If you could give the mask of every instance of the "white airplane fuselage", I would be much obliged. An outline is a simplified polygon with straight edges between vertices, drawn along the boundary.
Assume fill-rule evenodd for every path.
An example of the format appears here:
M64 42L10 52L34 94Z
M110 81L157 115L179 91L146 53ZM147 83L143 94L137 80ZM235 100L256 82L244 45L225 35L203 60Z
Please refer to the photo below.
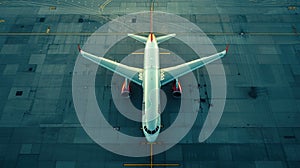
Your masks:
M163 42L175 36L175 34L170 34L162 36L156 38L154 34L151 32L148 38L142 36L131 34L127 35L145 44L144 55L144 65L143 69L129 66L113 61L109 59L97 56L84 51L78 46L79 51L83 57L97 64L122 76L126 78L122 88L126 92L130 92L129 86L126 79L128 79L137 84L143 86L142 122L142 126L143 132L148 142L155 142L159 134L161 127L161 120L160 116L161 112L160 97L160 87L170 82L175 80L176 82L173 88L173 93L179 92L181 96L181 87L178 81L179 77L191 72L225 56L228 50L228 45L224 51L205 57L190 61L182 64L169 67L161 69L159 59L159 49L158 45Z
M142 107L143 112L142 117L142 125L144 134L148 142L154 142L157 138L160 130L161 122L160 115L161 111L160 102L160 92L161 84L160 79L161 77L160 72L159 53L159 49L157 41L153 33L149 34L145 47L144 56L144 66L143 81L142 85L143 89L143 103Z

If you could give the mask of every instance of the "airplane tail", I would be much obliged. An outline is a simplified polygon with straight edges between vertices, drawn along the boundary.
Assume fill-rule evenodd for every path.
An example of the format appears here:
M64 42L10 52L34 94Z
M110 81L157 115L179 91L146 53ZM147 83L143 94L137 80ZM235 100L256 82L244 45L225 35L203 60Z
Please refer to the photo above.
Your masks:
M152 0L150 8L150 31L151 43L153 39L153 18L154 4L154 0ZM171 38L175 37L177 35L175 34L170 34L162 36L156 38L158 44L159 44L170 39ZM147 40L147 38L142 36L132 34L128 34L128 36L132 38L145 44L146 44Z
M168 35L161 36L156 38L157 42L157 44L159 44L172 38L176 36L176 34L166 34ZM128 34L128 36L136 40L145 44L146 44L147 40L148 40L147 37L137 35L133 34Z

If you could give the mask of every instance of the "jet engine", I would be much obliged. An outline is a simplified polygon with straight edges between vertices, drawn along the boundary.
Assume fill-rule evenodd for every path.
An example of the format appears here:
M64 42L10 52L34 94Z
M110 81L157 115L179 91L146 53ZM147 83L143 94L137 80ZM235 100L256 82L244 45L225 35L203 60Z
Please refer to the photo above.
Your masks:
M172 93L173 97L178 98L180 98L182 93L182 90L180 82L179 82L177 78L173 83L172 89Z
M125 79L123 83L121 91L121 95L122 97L126 97L126 98L130 97L130 88L128 79Z

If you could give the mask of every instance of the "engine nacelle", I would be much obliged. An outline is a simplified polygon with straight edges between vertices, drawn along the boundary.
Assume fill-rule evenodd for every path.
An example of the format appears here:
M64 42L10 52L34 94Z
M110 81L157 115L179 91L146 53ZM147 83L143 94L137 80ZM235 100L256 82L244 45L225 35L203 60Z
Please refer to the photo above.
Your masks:
M173 97L178 98L180 98L182 93L182 88L180 83L177 78L173 83L172 89L172 93Z
M130 88L129 84L128 79L125 79L123 83L121 91L121 95L122 97L126 97L126 98L130 97Z

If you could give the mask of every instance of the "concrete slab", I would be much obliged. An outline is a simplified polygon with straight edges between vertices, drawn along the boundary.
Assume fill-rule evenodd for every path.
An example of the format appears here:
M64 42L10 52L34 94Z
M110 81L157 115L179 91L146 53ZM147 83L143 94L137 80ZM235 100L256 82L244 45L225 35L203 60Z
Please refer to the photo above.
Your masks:
M44 60L46 56L45 54L32 54L29 61L29 64L43 64L44 62Z
M210 138L203 143L198 143L198 135L206 117L211 91L208 74L204 68L194 73L201 85L205 83L208 86L199 90L201 97L207 99L201 103L201 109L197 118L197 122L193 128L181 142L168 151L154 157L154 161L165 162L169 161L180 162L181 167L247 167L251 168L262 167L299 167L298 142L299 144L299 80L299 39L297 35L299 24L299 4L295 1L287 3L283 1L242 1L230 0L225 2L220 0L213 2L206 0L200 2L196 0L187 2L176 0L172 1L159 1L155 3L155 9L180 15L197 25L207 33L212 33L208 36L218 50L224 49L224 44L232 44L228 54L222 61L225 67L227 82L227 93L226 106L220 123ZM99 7L104 2L88 1L73 3L68 1L53 3L44 1L19 3L15 1L4 2L0 4L1 17L0 40L0 167L100 167L120 167L125 161L140 162L150 161L147 157L141 158L130 158L113 154L93 143L80 126L72 100L72 75L75 62L78 55L77 44L85 44L96 50L111 50L105 57L120 61L128 54L124 54L136 46L144 46L128 39L110 49L108 47L113 40L109 38L103 42L91 41L86 42L88 35L76 35L72 33L93 32L112 19L129 13L149 10L149 4L145 2L115 0L111 2L100 12ZM130 122L119 114L111 99L110 87L120 87L110 83L112 73L99 67L96 80L96 92L99 103L109 121L116 125L120 125L122 130L131 135L142 136L134 133L141 123ZM171 49L185 59L191 60L197 56L178 41L174 40L161 45L166 48L170 45L177 45ZM173 103L163 117L165 126L172 124L176 117L177 107ZM141 66L142 58L137 55L131 65ZM43 34L50 25L50 35ZM254 91L257 97L249 96L249 91ZM18 33L43 33L39 35L30 34L24 35ZM22 91L22 96L16 96L17 91ZM61 32L71 33L66 35L60 35ZM239 35L242 29L246 35ZM224 86L218 85L217 91ZM51 11L49 6L56 6ZM185 118L187 122L192 118ZM211 51L202 51L209 54ZM148 19L142 22L148 23Z
M7 64L3 72L3 75L15 75L16 74L18 70L19 64Z
M75 168L75 163L77 162L71 161L57 161L56 164L56 168Z
M32 144L22 144L21 151L20 149L20 154L31 154L32 146Z

